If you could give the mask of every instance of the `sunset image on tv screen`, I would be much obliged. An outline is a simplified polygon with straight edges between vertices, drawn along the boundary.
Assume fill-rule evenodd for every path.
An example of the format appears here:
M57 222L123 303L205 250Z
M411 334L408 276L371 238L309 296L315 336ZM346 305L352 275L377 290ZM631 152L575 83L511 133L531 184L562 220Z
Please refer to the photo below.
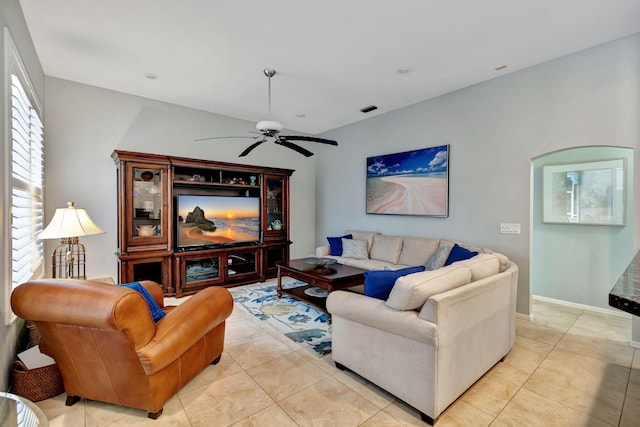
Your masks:
M239 197L188 195L179 195L177 201L177 246L180 247L241 242L248 242L259 241L260 231L260 199L256 197Z

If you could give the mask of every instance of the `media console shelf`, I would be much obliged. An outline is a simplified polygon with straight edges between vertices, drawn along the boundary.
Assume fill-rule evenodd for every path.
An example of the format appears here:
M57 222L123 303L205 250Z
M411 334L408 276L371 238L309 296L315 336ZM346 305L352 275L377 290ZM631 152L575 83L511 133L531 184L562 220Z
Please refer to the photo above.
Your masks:
M236 286L275 277L277 273L276 262L289 260L289 180L293 170L116 150L112 153L117 169L118 203L118 244L119 282L123 283L144 280L153 280L162 284L166 296L179 296L194 293L208 286ZM199 197L204 201L208 198L231 201L242 197L254 204L251 209L259 211L259 221L252 214L248 233L238 233L224 225L233 224L234 212L230 212L213 227L207 227L207 221L199 220L196 232L208 237L211 243L185 238L183 228L193 228L178 208L179 199L187 200L190 196ZM196 212L192 216L207 219L207 208L202 206L203 216Z

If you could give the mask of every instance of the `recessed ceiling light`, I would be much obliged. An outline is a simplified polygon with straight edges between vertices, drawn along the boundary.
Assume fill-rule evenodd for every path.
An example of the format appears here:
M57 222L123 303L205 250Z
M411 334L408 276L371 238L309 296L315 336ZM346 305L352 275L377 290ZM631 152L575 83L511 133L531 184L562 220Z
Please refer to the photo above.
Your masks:
M507 65L502 65L495 68L496 71L500 71L507 68Z
M144 75L147 79L151 80L155 80L159 79L159 76L153 73L145 73Z
M399 74L407 74L411 72L412 71L411 67L400 67L396 69L396 72Z

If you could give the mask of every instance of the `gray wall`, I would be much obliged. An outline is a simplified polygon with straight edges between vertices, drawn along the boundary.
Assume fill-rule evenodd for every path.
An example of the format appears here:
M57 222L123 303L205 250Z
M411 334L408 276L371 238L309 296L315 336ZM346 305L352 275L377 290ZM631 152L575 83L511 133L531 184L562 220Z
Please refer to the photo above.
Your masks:
M117 279L117 266L115 253L117 248L116 183L116 168L110 156L115 149L295 169L291 181L291 215L292 257L303 257L313 251L315 240L313 225L315 221L315 157L306 158L286 148L266 143L256 149L247 157L239 158L238 154L254 140L232 139L194 142L193 139L210 136L249 135L248 131L255 129L255 123L240 120L54 78L46 77L47 115L45 126L46 150L46 218L51 218L56 208L65 206L66 201L75 201L77 207L86 208L91 218L108 233L80 238L87 251L86 268L88 278L111 277ZM46 250L49 255L57 242L48 241Z
M44 102L44 74L38 59L19 5L18 0L3 0L0 4L0 26L8 28L41 102ZM9 369L15 357L15 351L18 331L22 328L23 322L19 321L9 325L4 324L8 314L5 311L6 300L9 296L10 283L3 283L2 292L2 302L0 306L0 317L1 321L0 330L0 390L7 390L9 379ZM7 113L6 108L8 101L5 97L6 91L0 90L0 133L4 149L0 153L3 165L6 153L6 131L4 118ZM0 246L0 257L3 261L0 277L6 277L4 269L7 268L10 255L10 248ZM2 70L6 68L4 50L5 37L3 28L0 32L0 46L3 46L1 60L3 64ZM10 197L6 193L7 184L4 180L8 178L4 173L0 180L4 198ZM0 212L0 223L4 228L10 219L4 217L4 207Z
M327 235L337 235L350 228L375 230L390 234L444 237L485 246L506 254L520 266L517 312L529 315L530 305L529 279L531 204L531 160L543 154L565 148L592 145L609 145L638 148L640 141L640 80L640 33L629 37L517 72L326 133L322 136L336 138L340 144L339 150L327 151L318 158L316 243L324 244ZM446 219L423 217L365 215L365 162L367 157L434 146L450 143L450 216ZM522 235L500 235L500 222L521 223ZM638 248L638 227L634 228L634 247ZM629 261L633 255L631 250L627 255ZM635 188L639 188L635 172Z

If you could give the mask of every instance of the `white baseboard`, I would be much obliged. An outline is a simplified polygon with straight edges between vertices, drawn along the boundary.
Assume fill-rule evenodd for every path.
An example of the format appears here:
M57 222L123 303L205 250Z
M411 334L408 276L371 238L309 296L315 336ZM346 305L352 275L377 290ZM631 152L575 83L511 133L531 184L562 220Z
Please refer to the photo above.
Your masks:
M605 314L626 318L632 318L631 314L618 310L612 309L608 309L597 307L581 304L545 297L536 295L532 295L532 299L535 300L546 302L558 305L590 311Z
M630 341L630 345L631 347L640 349L640 342L636 341L632 341L634 340Z
M531 320L531 315L522 314L520 313L516 313L516 318L519 318L525 320Z

